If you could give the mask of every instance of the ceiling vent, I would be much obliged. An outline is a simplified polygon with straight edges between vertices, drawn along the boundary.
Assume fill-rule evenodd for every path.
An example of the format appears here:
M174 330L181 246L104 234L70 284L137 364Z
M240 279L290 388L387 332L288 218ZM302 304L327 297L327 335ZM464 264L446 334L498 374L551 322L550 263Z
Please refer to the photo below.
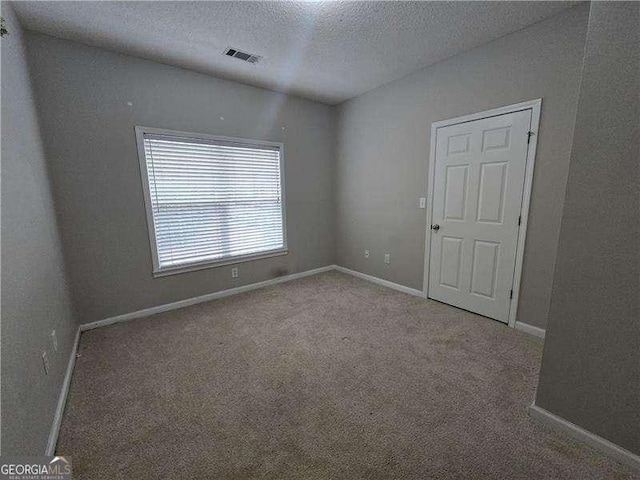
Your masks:
M261 56L250 54L231 47L228 47L223 53L224 55L236 58L253 64L257 63L261 58Z

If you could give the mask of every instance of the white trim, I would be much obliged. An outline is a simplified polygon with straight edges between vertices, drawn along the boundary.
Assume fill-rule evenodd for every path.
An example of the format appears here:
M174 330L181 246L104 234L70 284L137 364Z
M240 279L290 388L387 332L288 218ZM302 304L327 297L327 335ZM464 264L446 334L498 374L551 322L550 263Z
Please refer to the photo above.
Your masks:
M321 273L335 269L335 265L329 265L324 267L275 278L255 283L229 289L186 299L140 310L88 323L83 324L79 327L83 331L144 317L185 307L221 298L238 294L268 286L274 285Z
M156 271L159 264L157 245L151 201L151 195L148 176L144 146L144 135L145 131L149 131L144 127L135 125L134 129L138 154L139 165L141 176L143 195L148 231L148 235L152 260L152 273Z
M336 265L333 267L337 271L380 285L411 295L423 298L427 298L422 291L408 287L366 274L343 267ZM515 328L528 334L544 339L546 330L521 322L517 322Z
M422 291L336 265L327 266L255 283L200 296L124 314L80 325L76 332L57 406L46 449L45 455L50 456L54 454L74 368L81 332L89 330L177 309L266 287L334 270L404 293L421 298L426 298ZM535 335L537 334L526 329L538 329L519 322L519 329Z
M433 201L433 194L435 182L435 161L436 153L437 131L437 126L432 123L430 141L430 149L428 169L427 204L426 214L425 237L424 263L423 278L423 296L428 299L429 285L430 262L431 248L431 242L433 211L432 205Z
M216 292L144 309L80 325L80 330L84 331L105 326L182 308L201 303L238 294L257 289L290 281L334 270L411 295L424 298L422 291L408 287L336 265L327 266L293 274Z
M411 295L423 298L427 298L424 292L379 278L343 267L335 265L334 268L337 271L354 276L361 279L399 291ZM515 328L528 334L544 339L546 331L543 329L521 322L516 322Z
M543 339L545 338L546 331L543 329L526 323L520 322L515 322L515 329L516 329Z
M423 298L425 297L422 291L408 287L376 277L336 265L334 268L335 270L370 282L392 289L411 295Z
M159 277L184 273L203 269L212 268L270 257L288 254L286 210L285 161L285 147L283 142L278 142L262 140L171 130L138 125L134 126L142 184L152 262L152 276ZM184 138L214 142L224 142L252 147L268 147L279 152L280 174L280 196L283 236L283 244L281 248L249 255L229 257L218 260L214 260L192 263L178 266L161 268L159 262L149 182L144 144L144 134Z
M73 371L75 366L75 362L78 348L81 330L78 326L74 339L65 375L61 389L58 402L49 436L45 453L45 456L53 456L54 454L64 411L67 399Z
M513 296L510 306L508 326L515 328L523 261L534 168L542 99L538 99L463 116L434 122L431 127L430 148L428 171L427 202L424 260L423 285L423 297L428 298L431 237L432 232L431 228L434 184L437 129L448 126L530 109L532 111L530 129L534 134L532 139L528 146L523 195L521 209L521 223L518 234L513 283Z
M432 128L439 128L456 124L474 121L490 117L503 115L533 108L541 105L542 98L532 100L504 106L488 110L437 121L432 123Z
M606 439L584 429L540 407L533 403L529 408L529 413L532 419L555 428L576 439L583 442L597 450L632 468L640 470L640 456L617 445Z
M525 176L521 212L521 223L518 234L516 257L514 272L513 287L512 286L513 294L509 315L509 326L515 327L517 320L517 312L520 290L520 285L521 281L529 211L531 196L535 163L535 158L540 120L542 99L538 99L530 102L532 112L531 117L530 130L534 133L528 146Z
M152 277L156 278L206 269L231 265L270 258L280 256L288 255L288 250L277 249L279 250L244 256L238 256L223 260L214 262L209 261L194 263L184 266L172 267L168 267L156 272L155 270Z

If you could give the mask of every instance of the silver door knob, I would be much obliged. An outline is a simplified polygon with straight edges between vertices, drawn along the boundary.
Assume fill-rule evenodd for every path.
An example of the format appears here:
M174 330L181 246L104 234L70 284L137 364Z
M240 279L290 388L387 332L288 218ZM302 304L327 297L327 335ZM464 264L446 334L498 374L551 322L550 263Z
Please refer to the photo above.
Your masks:
M441 227L437 224L433 224L435 225L431 225L431 229L435 231L438 231L440 228Z

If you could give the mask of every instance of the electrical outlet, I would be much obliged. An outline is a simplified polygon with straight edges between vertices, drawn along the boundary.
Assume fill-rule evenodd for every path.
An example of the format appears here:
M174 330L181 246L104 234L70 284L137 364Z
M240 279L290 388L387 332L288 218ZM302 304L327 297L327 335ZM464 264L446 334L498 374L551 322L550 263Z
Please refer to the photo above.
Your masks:
M42 354L42 358L44 370L45 375L48 375L49 369L49 362L48 358L47 353L45 350Z
M233 267L231 270L231 274L232 278L238 278L238 269L237 267Z
M369 250L365 250L364 253L365 258L369 259L368 258L370 257L370 253Z
M54 329L51 334L54 351L57 352L58 350L58 345L56 332Z
M421 209L425 209L426 207L426 197L420 197L419 200L419 208Z
M384 255L384 263L386 264L390 264L390 255L391 254L387 253L385 254Z

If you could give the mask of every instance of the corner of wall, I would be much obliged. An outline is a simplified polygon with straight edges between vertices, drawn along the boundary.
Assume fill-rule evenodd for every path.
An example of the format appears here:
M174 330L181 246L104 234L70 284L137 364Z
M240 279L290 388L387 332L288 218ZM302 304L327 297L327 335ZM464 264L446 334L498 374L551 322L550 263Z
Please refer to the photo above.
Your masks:
M9 2L2 2L2 13L9 33L0 40L2 51L2 277L2 454L39 455L45 451L76 337L78 324L69 291L50 183L27 62L22 28ZM49 368L46 374L42 354L46 353ZM20 344L19 350L11 347Z

